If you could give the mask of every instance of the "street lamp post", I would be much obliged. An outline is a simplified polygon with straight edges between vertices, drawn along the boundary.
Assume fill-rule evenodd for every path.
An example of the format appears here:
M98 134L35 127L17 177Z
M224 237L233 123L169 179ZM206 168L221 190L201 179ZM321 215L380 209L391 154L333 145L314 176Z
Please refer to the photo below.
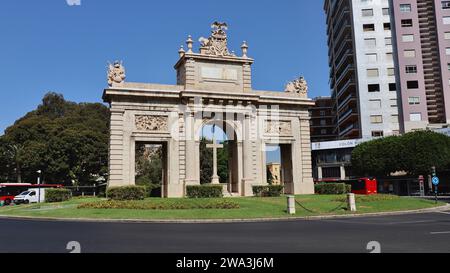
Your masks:
M40 178L42 171L40 170L37 171L38 175L37 181L38 187L38 203L40 203Z

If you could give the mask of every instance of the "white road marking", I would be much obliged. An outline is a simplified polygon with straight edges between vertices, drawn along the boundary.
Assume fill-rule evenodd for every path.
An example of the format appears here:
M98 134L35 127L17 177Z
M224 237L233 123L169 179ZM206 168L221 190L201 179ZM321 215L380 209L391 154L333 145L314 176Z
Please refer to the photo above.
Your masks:
M437 213L444 214L450 215L450 212L439 212Z
M431 235L448 234L450 234L450 231L445 231L441 232L430 232Z

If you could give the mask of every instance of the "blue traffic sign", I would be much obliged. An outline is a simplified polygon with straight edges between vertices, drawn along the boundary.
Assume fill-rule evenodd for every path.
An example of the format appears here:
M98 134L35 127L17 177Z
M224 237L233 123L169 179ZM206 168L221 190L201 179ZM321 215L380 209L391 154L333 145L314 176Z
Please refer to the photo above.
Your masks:
M438 184L439 186L440 181L438 177L433 177L432 180L433 185L437 186Z

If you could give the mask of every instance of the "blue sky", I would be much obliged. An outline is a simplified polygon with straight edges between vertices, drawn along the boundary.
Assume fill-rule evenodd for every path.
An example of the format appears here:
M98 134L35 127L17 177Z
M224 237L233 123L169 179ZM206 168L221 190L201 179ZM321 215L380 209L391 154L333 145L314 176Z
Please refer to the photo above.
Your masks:
M196 42L199 37L210 35L210 24L216 20L229 23L229 48L239 53L242 40L249 41L249 55L255 59L253 70L253 88L268 90L281 90L286 82L302 74L309 82L312 97L329 94L326 38L324 13L322 8L323 2L316 0L274 0L180 1L173 0L159 1L137 0L130 1L118 0L81 0L81 6L69 6L65 0L3 0L0 10L0 54L2 61L0 68L1 81L0 88L0 134L17 119L37 107L45 93L53 91L63 94L66 99L78 102L101 102L102 91L106 86L106 66L108 61L123 60L127 71L127 81L175 84L176 76L173 66L178 58L177 51L190 33Z

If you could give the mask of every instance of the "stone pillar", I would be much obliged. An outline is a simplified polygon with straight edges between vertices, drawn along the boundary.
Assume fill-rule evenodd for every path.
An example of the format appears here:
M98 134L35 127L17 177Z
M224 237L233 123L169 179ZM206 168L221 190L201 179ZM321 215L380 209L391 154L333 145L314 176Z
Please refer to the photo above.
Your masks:
M123 167L124 163L123 159L124 153L124 128L123 130L124 122L124 115L125 111L122 109L116 109L112 108L111 111L110 141L109 154L109 176L108 185L109 187L120 186L124 186L128 185L129 181L124 181L124 176Z
M243 182L244 196L251 196L253 192L252 185L254 183L253 170L253 154L251 134L251 118L250 114L245 116L244 124L243 129L244 127L243 142L243 167L244 171L243 176Z
M340 167L340 176L341 180L345 180L346 178L346 174L345 167L346 166L342 165Z
M186 114L186 120L185 124L186 132L185 131L186 139L186 157L185 162L186 170L186 174L185 185L200 185L200 181L197 180L196 169L196 160L189 160L187 157L197 155L196 151L195 128L195 121L194 114L195 113L191 112Z
M323 168L320 166L317 167L318 175L318 180L322 180L323 178Z

